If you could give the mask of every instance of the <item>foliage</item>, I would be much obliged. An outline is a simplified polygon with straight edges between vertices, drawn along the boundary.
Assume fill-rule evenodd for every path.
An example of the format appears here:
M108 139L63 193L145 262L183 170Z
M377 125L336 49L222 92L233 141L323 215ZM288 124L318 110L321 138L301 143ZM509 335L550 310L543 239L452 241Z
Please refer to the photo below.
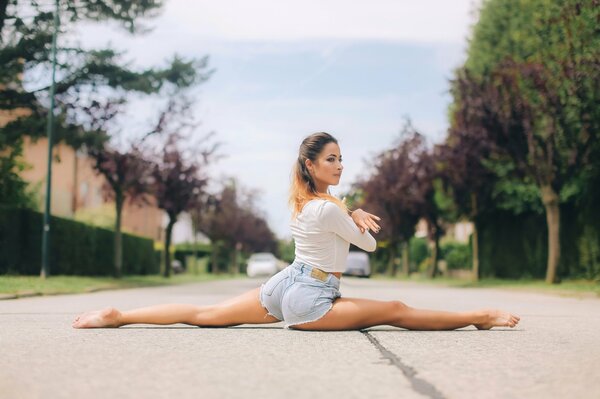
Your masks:
M405 124L399 143L375 157L376 161L372 167L373 173L365 180L358 183L357 188L362 194L363 200L361 205L371 212L380 216L382 220L378 222L381 227L380 237L388 242L389 261L388 270L389 275L395 275L396 271L395 257L398 245L409 240L414 234L416 224L424 209L427 196L433 196L432 187L428 185L429 176L423 162L427 149L424 137L413 128L409 121Z
M411 267L412 270L416 270L421 263L426 260L430 258L430 252L427 241L425 238L412 237L409 243L409 248Z
M55 233L50 243L50 270L52 274L75 275L112 275L114 235L112 231L57 217L52 217L52 225ZM4 208L0 209L0 251L3 255L0 261L0 274L13 273L25 275L38 275L41 262L41 235L42 214L26 209ZM158 260L155 256L152 240L124 233L124 249L123 274L158 274Z
M10 148L3 148L2 141L2 136L0 133L0 154L4 151L4 156L0 155L0 203L6 206L24 206L32 209L36 207L36 199L33 193L27 191L27 182L20 178L20 173L29 168L20 158L22 154L22 143Z
M589 177L598 154L597 140L600 128L600 42L597 27L600 16L599 2L595 0L580 1L574 0L563 1L539 0L519 3L519 7L506 0L492 0L484 3L469 49L469 56L464 67L457 72L454 84L454 119L464 128L483 136L485 140L491 142L488 169L507 172L494 192L511 193L511 189L536 186L546 212L548 231L549 249L546 279L550 282L555 282L557 265L561 255L560 236L560 201L578 197L584 190L585 182ZM517 194L528 195L530 190L512 191ZM516 179L520 180L524 185L509 184ZM508 164L507 168L497 167L501 163ZM519 204L514 202L510 206L516 209Z
M446 242L441 245L441 257L446 260L448 269L469 269L471 264L471 250L470 245L456 242Z
M196 150L194 157L188 155L181 148L181 136L176 132L171 132L167 136L161 152L155 156L155 162L151 172L153 180L153 192L157 202L157 206L165 211L169 219L166 229L165 240L165 278L170 276L170 245L172 228L181 212L191 209L197 202L197 198L201 197L208 180L204 169L212 153L211 150L201 149ZM200 159L196 158L200 155Z
M55 141L63 140L73 147L101 147L108 139L107 126L125 100L129 92L146 93L162 93L173 88L187 87L208 78L211 72L198 73L207 66L207 58L186 60L174 55L164 67L135 70L128 66L123 54L109 48L84 50L69 37L79 23L97 21L115 21L132 33L143 33L140 21L156 16L162 7L163 1L149 0L135 2L120 0L61 0L59 13L61 22L57 55L56 109L49 110L50 101L49 96L51 60L50 48L54 27L52 2L20 1L0 1L0 62L3 67L0 77L0 111L10 119L0 130L0 180L5 184L0 203L27 203L23 196L25 184L15 172L20 166L18 157L23 143L23 136L39 137L45 134L46 118L49 111L55 114Z
M295 257L295 245L294 240L278 240L278 254L280 259L290 264L294 261Z
M203 232L211 241L213 245L211 268L212 273L218 271L218 261L219 249L229 251L231 256L229 263L231 269L234 273L238 270L240 261L237 257L240 250L245 253L262 252L268 252L277 253L278 249L277 242L274 234L269 227L265 218L254 205L255 193L242 193L234 179L229 179L218 194L209 194L200 198L191 210L193 223L197 230Z

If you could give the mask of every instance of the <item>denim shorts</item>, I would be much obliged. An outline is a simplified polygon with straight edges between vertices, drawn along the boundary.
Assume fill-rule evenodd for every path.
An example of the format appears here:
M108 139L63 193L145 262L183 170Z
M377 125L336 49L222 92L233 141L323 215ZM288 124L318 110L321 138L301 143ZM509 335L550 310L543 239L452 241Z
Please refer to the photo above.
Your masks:
M334 274L327 274L324 281L311 275L313 267L296 261L271 277L267 282L261 285L260 294L261 305L266 308L269 314L285 322L284 329L294 325L318 320L330 310L335 300L341 296L339 289L340 281Z

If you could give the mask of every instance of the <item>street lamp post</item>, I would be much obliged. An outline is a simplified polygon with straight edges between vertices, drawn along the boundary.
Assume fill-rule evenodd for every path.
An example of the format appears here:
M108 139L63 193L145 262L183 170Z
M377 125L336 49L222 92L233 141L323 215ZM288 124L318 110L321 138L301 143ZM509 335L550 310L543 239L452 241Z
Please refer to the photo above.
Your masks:
M40 277L44 279L49 275L49 255L48 251L50 235L50 218L51 196L52 160L53 133L54 129L55 85L56 59L56 47L57 35L59 27L59 0L55 0L54 23L54 30L52 40L52 47L51 51L52 63L52 77L50 89L50 105L47 120L48 152L45 207L43 226L42 249L42 264Z

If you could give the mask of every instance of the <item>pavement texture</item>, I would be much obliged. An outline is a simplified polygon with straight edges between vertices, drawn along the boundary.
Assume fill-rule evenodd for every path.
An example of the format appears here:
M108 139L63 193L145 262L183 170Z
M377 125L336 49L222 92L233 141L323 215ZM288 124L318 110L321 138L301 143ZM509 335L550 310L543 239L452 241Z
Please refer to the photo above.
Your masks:
M436 287L403 282L379 281L343 277L340 289L343 296L388 300L398 299L414 307L455 311L492 307L505 309L522 316L518 328L497 328L481 332L472 327L451 331L429 332L411 331L389 326L378 326L360 331L326 332L284 330L281 323L215 328L199 328L180 324L169 326L132 325L114 329L75 330L70 327L72 319L83 311L111 306L123 309L162 303L214 304L259 286L266 278L229 280L177 286L99 292L90 294L27 298L0 301L0 399L57 398L339 398L600 398L600 300L593 298L569 298L496 289L467 289Z

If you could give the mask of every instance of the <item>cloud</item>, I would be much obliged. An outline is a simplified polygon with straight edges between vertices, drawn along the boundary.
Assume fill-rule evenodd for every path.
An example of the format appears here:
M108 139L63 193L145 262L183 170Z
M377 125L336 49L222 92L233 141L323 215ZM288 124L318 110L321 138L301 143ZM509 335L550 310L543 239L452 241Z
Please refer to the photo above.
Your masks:
M246 1L242 0L200 1L176 0L168 3L164 19L174 31L187 29L201 37L229 41L267 41L271 42L318 39L368 39L419 42L462 42L467 34L472 0L423 0L419 1L401 0L350 1L344 0L307 0L300 2L290 2L267 0Z
M210 65L218 71L195 92L200 99L195 115L203 122L201 132L216 130L218 141L224 142L222 149L228 156L212 168L216 182L219 175L236 176L245 187L260 189L263 194L259 207L266 210L271 227L281 236L289 236L287 200L290 168L297 154L299 142L308 134L320 130L328 131L339 139L345 159L345 170L341 185L331 189L336 194L343 193L352 181L366 170L363 160L390 146L397 137L405 115L410 115L414 125L434 141L442 138L447 125L446 110L449 100L447 78L464 57L465 38L473 19L469 14L472 0L373 1L309 0L299 2L223 0L219 2L170 0L161 16L148 23L156 27L151 33L138 37L128 36L106 24L89 24L78 30L85 46L100 47L110 40L128 53L126 57L141 67L159 65L174 52L187 57L211 56ZM129 118L133 126L151 118L157 111L149 106L134 106L136 118Z

